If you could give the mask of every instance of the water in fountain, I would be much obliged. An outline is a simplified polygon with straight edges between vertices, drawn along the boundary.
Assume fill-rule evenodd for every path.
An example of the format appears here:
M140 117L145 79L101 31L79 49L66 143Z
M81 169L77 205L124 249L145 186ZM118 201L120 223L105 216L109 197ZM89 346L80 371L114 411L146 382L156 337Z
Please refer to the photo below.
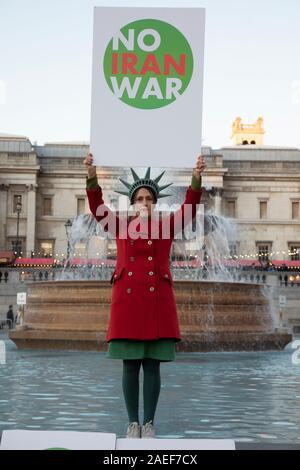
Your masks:
M76 280L91 279L106 280L110 279L112 268L107 265L107 245L105 233L102 227L91 214L82 214L75 218L73 221L68 234L69 256L64 263L64 267L57 280ZM78 252L78 245L85 247L79 254Z
M195 231L195 224L188 224L183 233L183 243L176 239L177 253L171 261L183 261L180 268L172 267L174 279L183 280L193 280L227 282L242 282L241 268L237 266L228 266L227 260L232 259L230 251L230 245L236 238L236 226L232 220L222 216L217 216L209 211L204 215L200 212L197 216L195 222L202 225L200 232ZM109 279L113 268L107 265L108 253L107 247L108 245L107 234L91 214L84 214L75 218L69 231L68 238L70 257L65 261L64 268L58 278L62 280L87 279ZM83 252L76 256L79 244L84 247ZM199 262L197 267L191 264L191 257ZM159 210L164 209L164 205L160 204Z
M174 275L175 279L181 279L222 282L243 282L243 277L241 274L241 267L237 265L229 265L228 260L232 260L230 245L236 238L236 225L231 219L221 216L217 216L209 211L202 217L197 215L197 222L203 225L202 234L197 233L193 235L194 229L191 223L186 229L185 234L186 238L192 246L193 255L191 255L191 251L185 244L181 244L180 257L185 262L183 270L175 270ZM196 269L191 263L191 257L198 261Z

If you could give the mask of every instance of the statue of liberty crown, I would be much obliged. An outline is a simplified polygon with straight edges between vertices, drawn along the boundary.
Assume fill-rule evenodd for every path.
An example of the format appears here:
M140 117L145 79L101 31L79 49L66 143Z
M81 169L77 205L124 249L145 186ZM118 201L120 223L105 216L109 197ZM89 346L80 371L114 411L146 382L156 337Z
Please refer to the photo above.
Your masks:
M129 183L120 178L118 179L127 187L128 191L113 191L123 195L129 196L130 204L133 204L135 192L142 187L149 188L153 193L156 199L156 200L164 197L171 196L171 194L160 194L160 192L168 187L174 183L170 183L163 186L159 186L158 183L162 177L165 172L164 170L159 176L157 176L154 180L150 178L151 167L149 167L146 172L144 178L140 178L134 170L130 168L134 181L133 183Z

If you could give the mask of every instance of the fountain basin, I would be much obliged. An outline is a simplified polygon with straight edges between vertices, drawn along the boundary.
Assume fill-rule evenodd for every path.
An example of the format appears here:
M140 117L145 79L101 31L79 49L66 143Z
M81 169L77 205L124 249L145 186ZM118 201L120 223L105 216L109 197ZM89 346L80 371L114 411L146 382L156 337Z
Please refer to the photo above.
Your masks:
M176 344L177 351L195 352L210 351L264 350L281 349L292 340L292 335L285 331L278 330L271 312L271 288L257 284L205 281L175 280L174 289L181 332L183 340ZM28 284L27 302L23 326L11 331L9 336L19 348L70 349L107 351L107 344L105 340L108 323L111 298L111 284L107 281L70 281L33 282Z

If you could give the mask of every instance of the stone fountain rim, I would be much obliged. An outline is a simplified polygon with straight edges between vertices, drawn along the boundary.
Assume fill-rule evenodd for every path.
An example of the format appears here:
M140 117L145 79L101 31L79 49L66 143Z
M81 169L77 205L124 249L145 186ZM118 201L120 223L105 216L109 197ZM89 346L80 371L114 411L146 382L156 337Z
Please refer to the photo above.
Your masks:
M53 285L53 286L71 284L86 284L90 286L93 285L98 285L102 283L110 285L110 280L95 280L81 279L83 280L76 279L72 279L68 280L66 279L64 280L59 280L37 281L28 281L26 284L27 287L38 286L37 287ZM238 284L238 285L256 287L263 287L271 289L273 286L267 284L263 284L252 282L232 282L228 281L194 280L189 280L179 279L181 280L173 279L174 285L183 284L195 284L195 285L200 283L205 284L215 284L230 285L230 286Z

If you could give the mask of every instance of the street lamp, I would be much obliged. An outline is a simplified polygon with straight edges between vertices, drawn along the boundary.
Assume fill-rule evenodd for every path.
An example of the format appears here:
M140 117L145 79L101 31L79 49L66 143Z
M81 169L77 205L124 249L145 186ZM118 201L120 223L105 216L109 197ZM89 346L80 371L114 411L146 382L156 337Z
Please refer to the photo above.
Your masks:
M16 242L16 246L17 256L20 256L19 238L19 221L20 215L22 208L21 198L19 197L18 196L18 200L16 204L17 220L17 231Z
M72 226L72 221L69 219L68 219L65 224L66 233L67 239L67 260L69 260L70 254L70 239L69 241L70 234L70 230Z

